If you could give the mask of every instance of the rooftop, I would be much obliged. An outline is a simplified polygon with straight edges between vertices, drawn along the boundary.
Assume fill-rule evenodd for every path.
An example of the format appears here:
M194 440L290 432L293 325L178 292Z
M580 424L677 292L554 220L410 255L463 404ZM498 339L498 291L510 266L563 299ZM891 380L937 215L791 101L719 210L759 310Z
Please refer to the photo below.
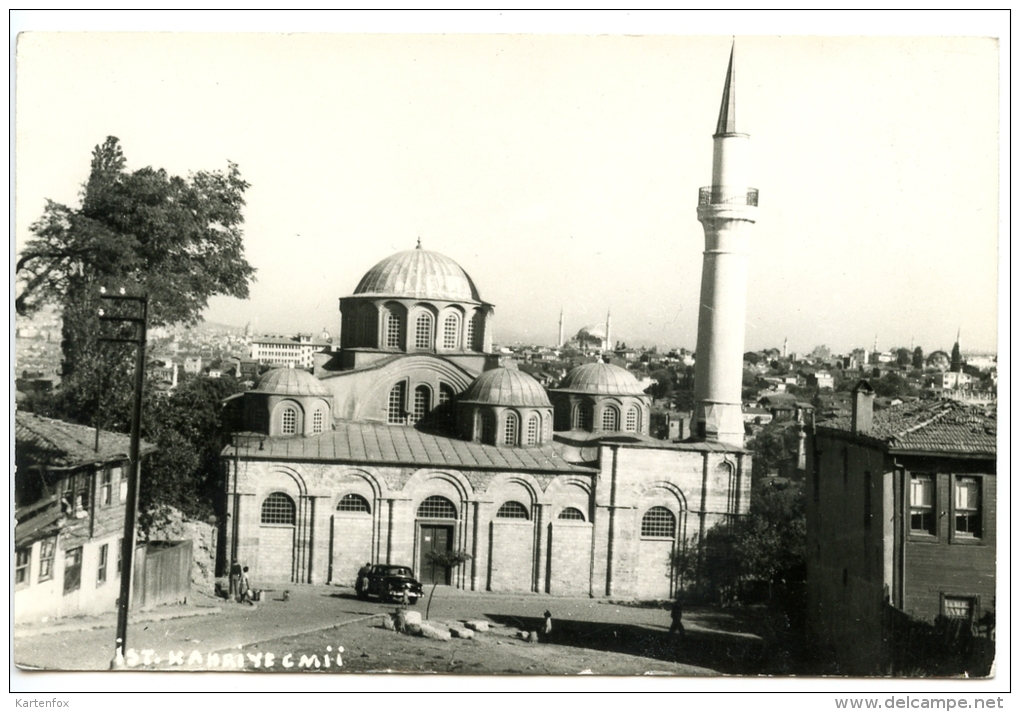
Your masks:
M522 470L552 472L591 472L569 464L551 446L532 448L504 448L425 433L410 427L342 421L330 432L311 437L266 438L262 441L246 442L239 451L239 456L268 460L343 461L363 463L500 470ZM233 446L227 446L224 455L234 455Z
M34 464L41 464L52 469L70 469L128 458L130 451L130 436L123 434L100 431L98 451L96 447L96 428L48 418L30 412L16 411L15 436L18 459L25 458ZM139 445L142 454L154 451L156 447L143 441Z
M884 442L889 450L957 454L996 455L996 408L979 407L948 400L917 400L874 411L871 430L865 435ZM818 428L849 432L851 428L851 415L845 414L819 424Z

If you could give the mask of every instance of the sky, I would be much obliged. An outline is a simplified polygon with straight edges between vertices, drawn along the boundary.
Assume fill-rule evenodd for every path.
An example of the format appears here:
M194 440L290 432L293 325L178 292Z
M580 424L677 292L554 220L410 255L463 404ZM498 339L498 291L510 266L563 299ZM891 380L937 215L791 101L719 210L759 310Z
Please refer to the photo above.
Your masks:
M960 328L963 351L995 351L998 344L1000 196L1000 32L968 15L883 14L889 36L857 36L876 27L866 12L804 24L805 17L768 13L749 23L728 17L628 13L551 18L485 13L470 16L370 17L363 25L329 16L259 15L253 23L139 19L132 29L206 29L204 33L25 33L17 41L15 240L22 245L48 199L76 206L93 147L110 135L119 137L130 169L162 167L173 173L224 169L233 160L248 183L244 249L258 276L248 300L213 298L205 319L279 334L339 329L338 298L351 293L366 270L392 253L422 245L460 263L495 310L495 341L555 344L561 307L568 335L611 314L613 338L632 345L695 346L704 234L696 215L698 187L710 184L712 141L732 37L736 35L737 119L751 138L760 209L751 249L745 346L806 352L823 343L838 353L856 347L950 349ZM24 27L64 29L56 17ZM92 31L112 28L99 20L79 24ZM220 33L240 26L263 33Z

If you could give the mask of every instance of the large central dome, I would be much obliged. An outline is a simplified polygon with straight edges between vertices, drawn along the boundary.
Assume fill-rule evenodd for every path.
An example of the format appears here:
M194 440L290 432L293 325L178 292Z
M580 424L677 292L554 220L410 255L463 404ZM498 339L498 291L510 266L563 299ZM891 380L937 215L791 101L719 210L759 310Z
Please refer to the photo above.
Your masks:
M478 291L467 273L453 260L441 254L421 249L420 244L417 249L397 253L380 261L365 274L354 291L354 295L365 295L458 301L481 302Z

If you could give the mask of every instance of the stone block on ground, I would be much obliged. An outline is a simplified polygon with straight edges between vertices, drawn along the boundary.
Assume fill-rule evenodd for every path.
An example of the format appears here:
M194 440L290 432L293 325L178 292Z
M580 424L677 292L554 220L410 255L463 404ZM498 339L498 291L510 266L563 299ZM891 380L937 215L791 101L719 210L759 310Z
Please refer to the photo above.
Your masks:
M420 625L421 636L432 640L449 641L451 640L451 632L434 627L427 623L425 623Z
M465 622L465 627L470 630L480 632L484 632L489 630L489 625L487 621L473 620Z
M421 625L422 621L421 613L416 611L405 611L404 614L406 623L408 624Z
M381 628L382 627L388 630L395 631L396 629L396 625L392 616L391 615L387 615L382 618L381 624Z
M468 639L472 639L476 633L474 631L464 628L452 627L450 631L451 636L455 638Z

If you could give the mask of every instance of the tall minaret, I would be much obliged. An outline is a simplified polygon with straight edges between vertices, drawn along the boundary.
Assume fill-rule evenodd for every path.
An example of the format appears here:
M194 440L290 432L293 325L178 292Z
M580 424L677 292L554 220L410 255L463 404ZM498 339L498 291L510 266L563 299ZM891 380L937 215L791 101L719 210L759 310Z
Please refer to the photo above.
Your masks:
M606 330L605 340L606 344L606 350L612 350L614 347L613 343L611 339L611 318L610 311L607 307Z
M559 319L558 348L562 348L564 343L564 311L561 306L561 311Z
M744 346L749 250L749 242L757 211L758 191L750 186L749 135L738 131L736 117L736 89L733 48L731 53L714 140L712 185L700 189L697 215L704 228L706 248L704 252L695 371L695 424L697 437L743 446L744 431L741 402L742 364Z

